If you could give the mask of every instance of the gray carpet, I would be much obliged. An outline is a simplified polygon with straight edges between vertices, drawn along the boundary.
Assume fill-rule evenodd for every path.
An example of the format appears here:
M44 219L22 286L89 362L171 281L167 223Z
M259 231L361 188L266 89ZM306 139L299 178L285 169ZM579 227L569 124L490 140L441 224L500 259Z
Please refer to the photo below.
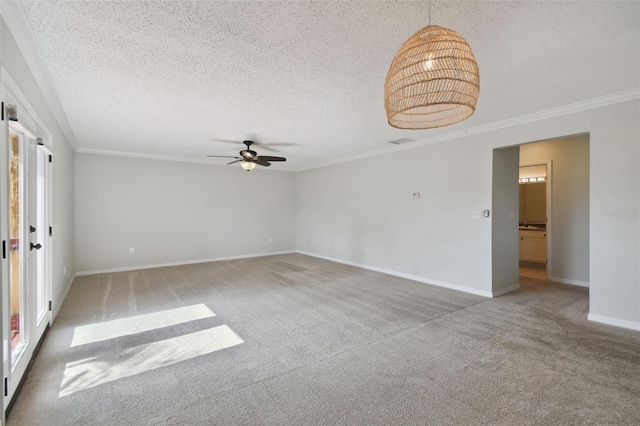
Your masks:
M640 333L586 321L588 297L586 289L526 279L521 290L492 300L296 254L79 277L76 279L8 419L7 425L244 425L551 424L640 424Z

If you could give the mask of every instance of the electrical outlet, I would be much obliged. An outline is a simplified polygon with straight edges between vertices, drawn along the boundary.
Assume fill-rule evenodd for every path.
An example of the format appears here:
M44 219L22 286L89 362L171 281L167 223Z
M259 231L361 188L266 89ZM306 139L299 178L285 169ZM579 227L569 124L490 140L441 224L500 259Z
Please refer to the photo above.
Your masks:
M312 238L312 243L315 244L316 242L316 238L314 238L316 237Z
M129 250L129 254L131 255L134 254L134 248L130 248Z
M480 220L482 217L482 212L480 211L472 211L472 219L476 220Z
M419 199L420 197L420 192L415 192L411 195L413 195L413 199Z
M369 251L369 247L367 247L369 246L365 247L365 253L367 253L368 255Z
M272 243L272 239L271 236L268 240L269 243Z

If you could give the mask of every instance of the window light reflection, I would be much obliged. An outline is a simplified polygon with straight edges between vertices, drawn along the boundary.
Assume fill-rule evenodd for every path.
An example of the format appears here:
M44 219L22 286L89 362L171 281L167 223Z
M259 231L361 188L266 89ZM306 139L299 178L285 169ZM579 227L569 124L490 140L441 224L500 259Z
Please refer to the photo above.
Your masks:
M74 330L71 347L98 342L124 336L175 325L186 322L212 317L216 315L205 305L199 304L145 314L77 327Z
M212 328L164 340L129 348L119 351L70 362L65 365L59 397L69 396L79 391L86 390L102 384L144 373L240 344L245 342L226 325Z

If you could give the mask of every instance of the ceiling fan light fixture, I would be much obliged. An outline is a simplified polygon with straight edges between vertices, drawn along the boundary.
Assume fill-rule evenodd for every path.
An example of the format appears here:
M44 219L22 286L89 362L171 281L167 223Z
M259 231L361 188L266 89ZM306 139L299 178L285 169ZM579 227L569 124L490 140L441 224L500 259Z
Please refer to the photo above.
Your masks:
M388 123L394 127L404 129L429 129L451 125L467 119L474 113L479 94L479 70L471 48L463 38L455 31L435 25L430 25L421 29L402 45L392 61L385 83L384 91L385 107Z
M257 155L258 154L254 151L250 150L244 150L240 152L240 154L241 156L248 159L252 159L256 157Z
M247 171L251 171L256 167L256 163L249 161L242 161L240 164L243 169Z
M234 160L226 164L229 165L239 163L244 170L249 171L253 170L258 165L265 167L270 167L272 162L285 162L287 158L275 156L258 156L257 152L251 150L252 141L245 141L243 143L246 145L246 149L239 152L239 156L231 156L225 155L221 156L215 155L207 155L207 157L220 158L231 158Z

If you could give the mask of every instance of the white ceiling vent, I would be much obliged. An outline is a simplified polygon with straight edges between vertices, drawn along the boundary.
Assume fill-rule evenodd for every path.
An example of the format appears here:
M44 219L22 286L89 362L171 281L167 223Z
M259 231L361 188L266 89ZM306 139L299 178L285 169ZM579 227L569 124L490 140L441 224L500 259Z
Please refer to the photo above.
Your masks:
M401 138L396 140L390 141L387 143L398 145L404 144L409 142L413 142L415 140L405 138Z

